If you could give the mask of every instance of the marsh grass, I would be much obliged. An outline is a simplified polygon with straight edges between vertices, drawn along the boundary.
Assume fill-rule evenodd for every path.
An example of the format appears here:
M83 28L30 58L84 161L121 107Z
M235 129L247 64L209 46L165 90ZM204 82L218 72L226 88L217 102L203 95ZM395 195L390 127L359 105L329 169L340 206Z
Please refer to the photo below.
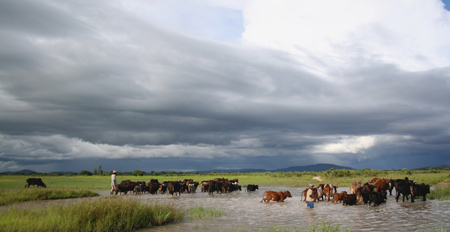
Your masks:
M213 217L218 217L224 215L224 213L225 213L223 209L213 208L206 208L199 206L201 207L197 207L189 208L187 211L187 215L195 219L209 219Z
M436 189L432 190L428 196L429 199L436 200L450 200L450 186L446 186L444 187L437 187Z
M86 201L64 206L53 206L43 209L30 210L13 208L0 213L0 231L131 231L142 228L162 225L182 219L185 213L171 206L142 204L138 200L134 199L108 198L110 199L101 199L94 201Z
M0 192L0 206L5 205L28 201L42 200L61 199L75 198L90 197L99 196L99 194L88 190L80 189L79 190L63 188L33 188L31 189L14 189L4 190Z

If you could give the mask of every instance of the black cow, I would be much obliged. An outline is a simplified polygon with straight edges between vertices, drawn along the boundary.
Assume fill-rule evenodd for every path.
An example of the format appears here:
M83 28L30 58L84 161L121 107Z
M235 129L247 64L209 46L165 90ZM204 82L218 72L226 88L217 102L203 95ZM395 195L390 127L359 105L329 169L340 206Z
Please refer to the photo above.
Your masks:
M168 181L164 181L161 185L160 183L160 192L161 194L165 194L167 190L169 183Z
M32 185L36 185L38 187L42 187L46 188L46 186L43 182L41 178L30 178L26 180L26 183L25 188L29 188Z
M134 190L135 186L136 186L143 183L145 186L145 182L133 182L130 180L125 180L118 184L117 186L120 193L121 195L122 193L127 194L129 192L135 191ZM117 192L116 193L117 195Z
M379 192L371 192L369 195L369 207L373 201L373 203L374 206L378 206L382 204L382 203L386 203L385 199L385 195L383 193Z
M429 192L430 194L430 185L425 185L424 183L420 184L416 184L414 182L411 186L411 202L414 202L414 199L417 195L417 197L421 196L423 197L423 201L426 201L426 196Z
M137 185L134 187L133 194L137 195L135 194L143 194L144 192L144 186L141 185Z
M343 199L343 205L356 205L357 201L356 203L357 196L356 198L356 194L350 194L346 196Z
M411 195L411 185L412 181L410 181L406 178L404 179L397 179L395 180L391 179L391 183L395 189L396 191L396 201L397 203L400 196L401 193L403 197L403 203L405 200L405 196L407 201L409 200L408 196Z
M251 184L247 185L247 191L255 191L260 188L259 187L258 185L257 185L256 185Z
M160 188L161 185L157 179L151 179L149 183L148 182L146 186L147 188L149 193L152 194L156 194Z
M210 181L208 187L208 193L212 193L215 192L219 193L221 190L221 182L216 181L212 180L214 181Z
M181 186L180 182L176 181L170 181L168 184L168 188L167 188L169 192L172 196L175 194L175 196L177 192L180 197L181 191Z
M369 187L365 186L364 186L356 189L357 202L367 204L370 200L370 195L371 191Z

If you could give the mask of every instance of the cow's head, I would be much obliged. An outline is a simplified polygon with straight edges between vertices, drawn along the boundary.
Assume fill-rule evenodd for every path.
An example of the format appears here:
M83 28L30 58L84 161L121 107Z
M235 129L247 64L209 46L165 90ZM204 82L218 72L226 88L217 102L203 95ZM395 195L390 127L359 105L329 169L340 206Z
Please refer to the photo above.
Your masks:
M292 197L291 193L289 191L285 191L284 193L283 191L283 195L286 197Z

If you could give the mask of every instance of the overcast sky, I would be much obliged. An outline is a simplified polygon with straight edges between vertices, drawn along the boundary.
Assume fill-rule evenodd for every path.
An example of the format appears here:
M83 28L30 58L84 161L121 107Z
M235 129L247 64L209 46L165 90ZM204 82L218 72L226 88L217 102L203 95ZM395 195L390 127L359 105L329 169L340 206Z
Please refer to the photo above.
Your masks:
M86 1L18 0L0 0L0 172L28 169L40 172L93 170L101 164L104 171L195 171L222 168L252 168L273 169L322 163L329 163L356 168L397 169L450 164L450 22L449 1L431 0L284 0L280 1L258 0L241 1L221 0Z

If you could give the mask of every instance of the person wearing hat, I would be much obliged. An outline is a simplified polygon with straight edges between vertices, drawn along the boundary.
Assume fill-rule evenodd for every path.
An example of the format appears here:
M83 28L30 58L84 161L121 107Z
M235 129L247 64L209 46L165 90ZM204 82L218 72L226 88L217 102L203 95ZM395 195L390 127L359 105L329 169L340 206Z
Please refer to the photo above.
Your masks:
M113 194L113 192L118 190L117 188L117 184L116 175L117 171L115 169L112 173L111 178L111 194Z
M306 197L307 207L314 208L314 203L313 203L315 199L314 198L313 193L313 189L314 185L313 184L309 184L309 188L306 194Z

